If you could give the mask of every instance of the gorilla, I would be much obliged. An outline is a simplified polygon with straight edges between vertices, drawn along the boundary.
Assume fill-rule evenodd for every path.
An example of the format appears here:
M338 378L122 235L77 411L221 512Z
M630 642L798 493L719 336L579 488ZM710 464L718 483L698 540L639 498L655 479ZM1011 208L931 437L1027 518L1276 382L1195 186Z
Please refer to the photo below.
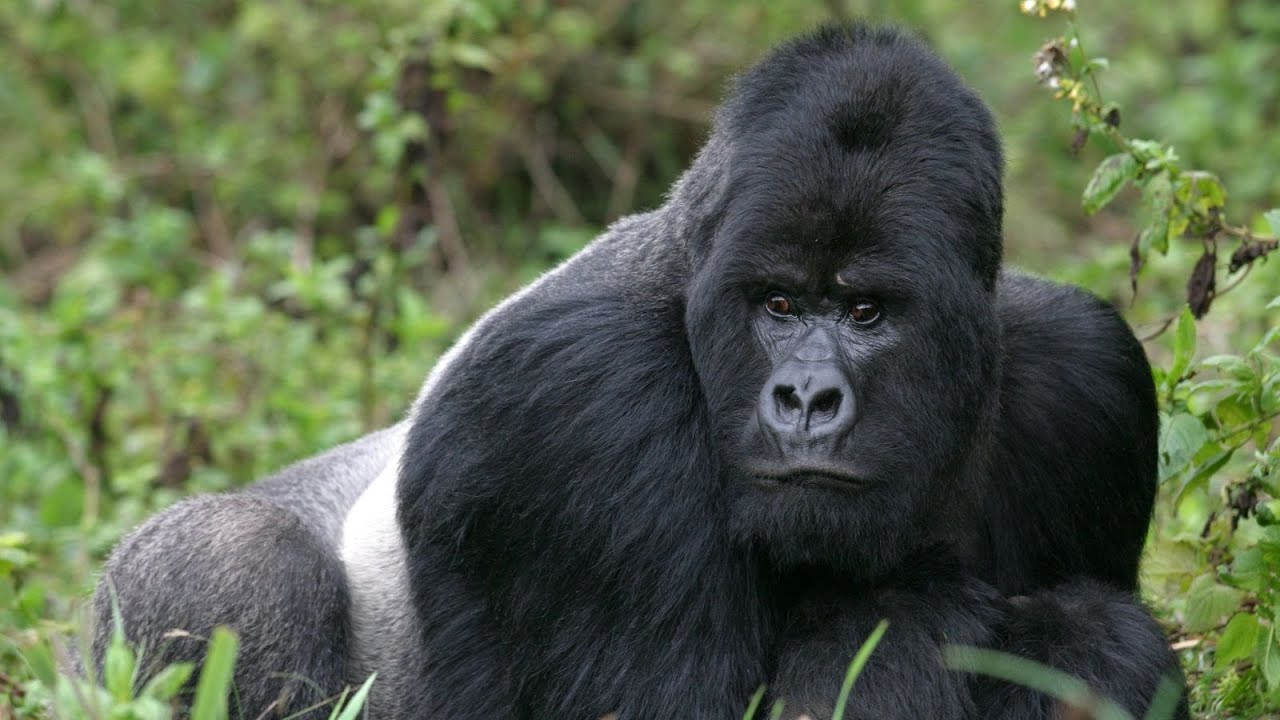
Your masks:
M1142 348L1114 309L1080 290L1002 270L1002 153L992 118L980 99L920 42L898 30L855 25L830 26L784 44L734 81L705 146L660 208L620 220L576 255L482 317L432 370L404 422L291 467L243 491L179 502L125 538L107 563L96 599L98 658L112 635L113 616L154 661L198 660L209 629L226 623L242 635L235 696L244 717L312 711L346 685L377 673L368 713L376 718L739 719L758 686L795 716L830 717L847 664L880 619L889 628L858 682L847 718L1050 718L1064 711L1056 700L1027 688L948 669L941 649L949 643L991 648L1058 667L1140 716L1163 683L1182 679L1161 630L1136 599L1137 569L1155 493L1157 417L1152 379Z

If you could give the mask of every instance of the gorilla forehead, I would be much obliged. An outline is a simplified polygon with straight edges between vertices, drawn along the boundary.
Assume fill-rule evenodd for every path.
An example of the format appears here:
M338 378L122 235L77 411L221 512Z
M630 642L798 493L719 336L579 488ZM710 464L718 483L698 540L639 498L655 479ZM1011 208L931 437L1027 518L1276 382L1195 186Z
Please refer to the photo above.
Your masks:
M873 28L857 24L827 27L784 44L734 81L729 96L717 114L717 127L732 137L787 139L803 155L837 148L849 152L893 146L895 152L909 152L937 140L980 157L982 164L998 171L1000 160L999 144L991 116L979 98L926 46L895 28Z
M745 170L731 173L729 200L719 228L714 253L725 284L744 279L776 279L794 290L831 290L838 284L854 290L902 295L942 281L954 286L959 279L977 274L984 282L973 287L985 286L988 278L980 250L998 243L998 232L982 233L943 197L946 188L940 188L930 173L907 173L899 160L875 150L814 157L806 172L777 170L769 163L788 162L761 151L758 162L740 163Z
M992 288L1001 255L1002 159L990 115L980 100L925 46L897 31L856 25L828 28L784 45L738 79L716 119L716 136L729 139L722 170L729 203L721 227L735 237L752 226L782 241L809 240L809 252L828 255L814 262L839 262L839 257L887 243L930 262L964 260Z

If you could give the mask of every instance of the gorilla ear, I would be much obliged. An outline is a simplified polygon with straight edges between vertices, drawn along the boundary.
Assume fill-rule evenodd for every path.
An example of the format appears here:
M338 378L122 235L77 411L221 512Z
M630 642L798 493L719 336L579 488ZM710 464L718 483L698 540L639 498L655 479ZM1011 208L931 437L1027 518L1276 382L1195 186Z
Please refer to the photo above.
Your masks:
M699 152L693 163L674 186L665 209L675 240L685 248L691 270L696 270L710 253L712 242L727 215L730 193L731 168L734 155L733 143L717 128L708 141Z

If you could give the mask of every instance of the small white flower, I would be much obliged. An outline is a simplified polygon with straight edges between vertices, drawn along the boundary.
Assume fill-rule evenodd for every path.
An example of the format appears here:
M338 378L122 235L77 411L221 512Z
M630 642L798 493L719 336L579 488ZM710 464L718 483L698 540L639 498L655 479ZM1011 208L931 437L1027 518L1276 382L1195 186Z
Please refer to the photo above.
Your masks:
M1075 0L1063 0L1061 7L1065 11L1070 12L1074 12L1076 5Z
M1032 12L1035 8L1036 4L1036 0L1022 0L1020 6L1022 13L1028 13Z

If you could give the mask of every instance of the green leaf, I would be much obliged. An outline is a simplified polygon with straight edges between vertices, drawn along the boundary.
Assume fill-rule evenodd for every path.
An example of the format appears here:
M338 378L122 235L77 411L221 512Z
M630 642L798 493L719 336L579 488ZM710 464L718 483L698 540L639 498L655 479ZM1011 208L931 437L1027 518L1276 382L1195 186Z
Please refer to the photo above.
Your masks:
M1128 149L1135 157L1144 170L1153 173L1167 170L1177 174L1177 162L1178 158L1175 150L1171 147L1157 141L1134 139L1125 143Z
M194 672L194 665L190 663L175 663L165 667L152 678L145 686L139 696L153 698L158 700L167 701L175 697Z
M376 673L372 673L366 680L348 702L343 706L340 714L338 714L335 720L355 720L359 717L376 678ZM758 694L763 695L763 686Z
M134 700L128 705L129 720L172 720L174 713L168 703L147 697L142 697Z
M1270 582L1270 575L1266 558L1263 549L1256 547L1244 549L1237 554L1228 571L1222 575L1223 579L1238 588L1257 593L1261 591L1264 586Z
M755 720L759 707L762 702L766 690L766 686L761 684L753 694L747 709L743 716L743 720Z
M1211 356L1201 361L1200 366L1213 369L1219 373L1226 375L1241 383L1248 383L1253 381L1258 373L1242 358L1236 355L1229 355L1225 354Z
M1268 500L1268 501L1260 503L1255 507L1255 516L1259 525L1265 527L1275 526L1280 525L1280 500Z
M1082 204L1086 213L1093 214L1106 205L1126 183L1136 178L1139 171L1139 165L1132 155L1124 152L1107 157L1098 167L1083 192Z
M1167 253L1171 227L1170 217L1174 208L1173 195L1173 187L1168 172L1160 172L1147 183L1143 190L1145 210L1148 216L1147 225L1140 234L1139 245L1144 260L1148 250L1154 250L1163 255Z
M1104 57L1096 57L1089 60L1082 68L1084 72L1095 72L1108 69L1109 67L1109 60Z
M450 47L453 60L460 66L483 69L492 71L496 70L499 64L497 57L488 49L479 45L459 43Z
M235 634L225 627L220 626L214 629L209 642L209 647L197 685L191 716L192 720L225 720L228 716L228 702L234 664L239 642Z
M1178 194L1186 202L1192 203L1196 209L1203 213L1208 211L1212 208L1220 208L1225 204L1226 194L1219 178L1211 173L1200 171L1187 171L1183 177L1183 186Z
M121 634L117 634L108 647L103 664L104 685L115 701L123 704L132 699L132 691L134 678L135 660L134 654Z
M1100 696L1083 681L1073 675L1023 657L984 648L949 645L942 648L944 665L953 670L986 675L1041 692L1075 708L1088 708L1090 717L1100 720L1132 720L1132 716L1112 700Z
M53 687L59 684L58 666L53 653L47 642L40 642L24 651L24 656L35 677L47 687Z
M1161 456L1161 470L1160 477L1162 481L1175 474L1186 466L1205 443L1209 441L1209 436L1202 422L1197 418L1188 414L1180 413L1170 417L1162 429L1160 440Z
M1280 325L1275 325L1264 334L1250 351L1250 355L1266 355L1266 350L1273 344L1280 344L1276 342L1280 340ZM1267 309L1272 309L1276 307L1280 307L1280 298L1275 298L1267 305ZM1275 368L1280 368L1280 358L1267 355L1272 358L1271 363Z
M1271 233L1275 237L1280 238L1280 208L1276 208L1268 211L1263 216L1270 227Z
M1188 394L1185 399L1187 411L1195 416L1202 417L1212 412L1223 398L1225 393L1230 392L1238 387L1239 383L1226 379L1218 379L1195 383L1191 386Z
M1238 610L1245 593L1241 591L1218 583L1211 576L1203 575L1194 580L1187 592L1184 625L1185 630L1192 633L1205 632L1218 626Z
M1143 720L1171 720L1177 716L1178 709L1186 690L1181 674L1164 675L1157 688Z
M1260 627L1257 616L1249 613L1236 613L1228 623L1217 643L1214 659L1214 669L1220 672L1235 662L1249 658L1257 645L1257 638Z
M1280 688L1280 647L1277 643L1275 626L1273 624L1267 631L1258 633L1258 645L1255 650L1255 661L1268 687L1272 689Z
M1186 494L1200 488L1206 487L1209 479L1226 465L1236 451L1228 447L1216 454L1199 466L1195 473L1190 476L1179 489L1176 495L1175 505L1180 504Z
M1196 347L1196 328L1195 319L1189 308L1184 306L1177 322L1174 337L1174 357L1169 370L1169 377L1172 381L1176 382L1184 376L1193 358Z

